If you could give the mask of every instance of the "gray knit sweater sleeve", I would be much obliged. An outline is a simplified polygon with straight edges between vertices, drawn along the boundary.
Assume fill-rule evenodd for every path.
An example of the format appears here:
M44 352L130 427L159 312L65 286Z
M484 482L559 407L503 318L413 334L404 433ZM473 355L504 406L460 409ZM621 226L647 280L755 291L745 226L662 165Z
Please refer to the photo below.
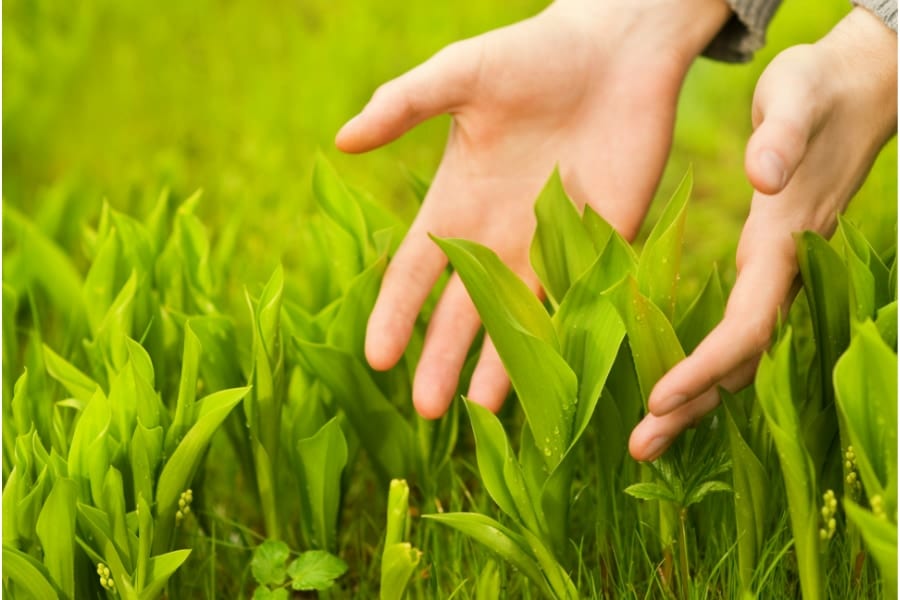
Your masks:
M752 57L754 52L763 46L765 42L765 33L771 19L782 0L726 0L734 12L729 20L712 41L703 53L708 57L728 62L748 62Z
M898 4L897 0L853 0L853 4L863 7L869 10L879 18L889 27L897 33L898 15Z
M728 62L746 62L752 59L753 53L764 45L766 28L782 0L726 0L733 10L733 15L712 41L703 53L708 57ZM885 23L889 27L896 32L898 20L898 0L851 0L854 4L868 9Z

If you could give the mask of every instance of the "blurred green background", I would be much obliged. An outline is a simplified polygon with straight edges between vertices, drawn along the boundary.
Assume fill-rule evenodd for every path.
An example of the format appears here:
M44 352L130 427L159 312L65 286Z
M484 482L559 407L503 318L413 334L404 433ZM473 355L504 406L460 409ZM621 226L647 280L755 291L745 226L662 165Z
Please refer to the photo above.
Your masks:
M164 186L179 199L203 187L202 214L214 233L237 226L237 249L230 276L242 283L262 281L280 259L290 268L303 261L293 235L311 208L309 182L313 153L320 148L350 182L364 189L409 220L416 206L405 176L405 167L430 178L439 160L448 124L447 117L430 122L388 147L364 156L343 156L332 147L334 134L366 101L375 87L427 58L446 44L533 15L546 4L532 0L501 1L409 2L314 0L194 0L189 2L10 0L3 3L3 198L41 220L41 209L50 195L67 194L66 214L52 228L58 240L78 258L80 223L95 218L104 197L115 207L142 215ZM766 49L749 65L725 65L702 59L691 70L681 98L674 149L658 196L667 197L689 164L694 164L696 187L688 224L687 288L717 260L728 282L733 278L733 250L749 203L750 189L743 175L743 148L750 131L749 105L757 76L778 50L795 43L815 41L851 8L845 0L788 0L775 17ZM881 248L896 236L896 142L891 142L849 212Z

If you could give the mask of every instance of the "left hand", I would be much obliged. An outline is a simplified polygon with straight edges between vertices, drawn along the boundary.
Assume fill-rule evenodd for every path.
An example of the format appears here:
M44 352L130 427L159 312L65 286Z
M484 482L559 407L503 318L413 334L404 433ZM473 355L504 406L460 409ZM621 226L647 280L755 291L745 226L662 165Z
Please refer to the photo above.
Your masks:
M767 347L780 310L785 313L798 288L798 266L792 233L809 229L829 237L835 229L836 218L862 184L881 148L897 131L897 35L866 9L856 8L825 37L814 45L795 46L781 53L769 65L758 82L753 101L752 119L755 130L746 147L745 170L755 190L737 251L737 278L726 307L724 319L692 353L659 380L648 398L649 412L632 433L628 449L636 460L652 460L660 456L681 432L712 410L719 402L717 386L734 391L751 383L760 357Z

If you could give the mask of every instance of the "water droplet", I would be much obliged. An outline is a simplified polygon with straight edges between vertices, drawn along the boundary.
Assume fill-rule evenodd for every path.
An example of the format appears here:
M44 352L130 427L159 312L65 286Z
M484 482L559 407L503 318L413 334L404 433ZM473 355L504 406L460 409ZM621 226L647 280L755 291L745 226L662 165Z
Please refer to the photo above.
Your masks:
M545 456L550 457L552 453L550 448L545 446L544 451Z

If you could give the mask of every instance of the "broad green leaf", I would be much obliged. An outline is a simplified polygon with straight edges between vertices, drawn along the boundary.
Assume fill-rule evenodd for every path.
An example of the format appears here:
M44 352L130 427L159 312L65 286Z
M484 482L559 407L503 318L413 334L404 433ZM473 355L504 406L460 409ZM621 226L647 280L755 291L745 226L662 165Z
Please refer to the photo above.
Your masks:
M107 471L103 484L102 500L97 503L106 513L112 529L112 538L120 552L120 556L127 572L133 572L133 560L126 518L126 511L124 491L124 484L121 473L117 468L110 466Z
M135 515L138 522L137 528L138 546L135 558L135 588L145 593L148 582L153 536L153 514L149 503L145 500L146 496L139 490L136 495L136 508Z
M70 315L76 320L83 314L84 305L76 300L80 298L83 285L81 277L68 255L51 240L46 237L41 231L10 203L4 202L3 209L4 223L8 226L22 256L27 257L18 272L12 273L4 268L4 281L14 286L20 295L33 280L47 292L55 306L64 314ZM34 269L33 265L41 265Z
M193 413L197 390L197 382L201 353L201 344L199 339L193 331L192 326L193 322L189 319L184 326L184 346L182 356L180 379L173 420L166 433L165 447L169 453L176 447L193 421Z
M105 448L106 442L105 438L109 428L112 415L107 399L101 391L97 389L87 404L75 427L68 457L68 474L79 484L79 497L83 500L90 500L90 480L91 474L90 463L92 458L96 458L96 450Z
M336 532L338 513L341 503L341 475L347 463L348 453L347 445L338 420L334 418L329 421L312 437L299 440L296 447L297 463L296 470L300 484L302 501L308 509L316 544L319 548L331 551L337 548Z
M54 484L50 493L45 501L36 525L36 531L43 550L43 561L49 574L65 598L75 599L75 576L74 572L75 556L75 532L77 487L71 479L59 479Z
M706 336L724 317L725 300L718 271L715 267L710 274L699 294L693 301L676 326L676 333L686 354L690 354Z
M58 598L59 596L51 581L51 576L40 563L27 554L4 544L2 550L3 580L9 579L15 585L14 589L23 591L31 596L34 600ZM3 589L7 589L6 584Z
M537 224L530 250L530 257L532 265L550 299L558 306L572 284L592 265L597 254L590 238L582 225L578 211L566 194L558 169L556 167L538 198L534 207Z
M352 193L340 178L334 168L321 153L317 153L313 171L313 191L318 204L327 215L353 238L359 251L359 265L365 264L366 260L365 250L368 244L368 232L363 214Z
M751 581L764 545L767 526L772 516L768 508L772 504L767 470L759 458L745 439L737 423L740 413L734 406L740 399L720 390L722 403L725 408L727 432L732 460L732 475L734 494L735 517L737 529L737 550L741 585L744 590L750 590Z
M154 600L160 596L160 594L170 578L174 573L187 559L191 552L190 548L174 551L164 554L151 557L148 564L148 584L140 592L140 600Z
M882 338L895 352L897 349L898 322L897 313L898 304L895 299L888 304L880 308L877 312L875 323Z
M520 571L527 577L548 597L555 597L537 561L531 552L529 544L523 537L490 518L477 513L442 513L422 515L424 519L432 520L455 529L487 547L492 552Z
M472 298L511 379L536 440L544 455L547 466L552 470L560 461L569 443L577 400L577 378L559 354L559 342L551 319L533 293L488 248L462 240L435 240L448 256Z
M175 511L180 494L186 490L196 471L212 436L234 407L242 400L250 389L245 387L225 390L210 395L201 400L197 421L187 433L164 466L157 483L156 500L158 518L157 525L158 534L154 542L154 549L156 553L166 552L174 524Z
M652 230L645 244L639 260L637 279L640 285L640 292L647 297L671 320L674 315L675 304L686 215L686 205L692 189L693 181L692 170L689 169L671 197L658 221Z
M291 580L291 587L295 590L326 590L332 587L335 580L347 571L348 565L340 558L328 552L321 550L311 550L303 553L288 565L287 573Z
M122 254L118 236L111 232L101 241L85 279L82 296L91 332L95 334L101 325L102 321L114 298L115 289L122 283L120 273L119 265Z
M302 366L310 374L321 380L331 391L335 399L344 411L383 480L408 476L414 463L414 435L411 427L394 406L382 393L365 367L356 358L329 346L310 343L294 338L295 346Z
M871 320L858 326L854 337L847 351L839 360L834 370L834 381L837 408L847 429L854 448L861 477L868 496L882 495L889 510L896 510L897 498L897 355L884 343Z
M287 575L286 563L290 553L289 547L283 542L276 540L267 540L255 548L251 562L251 569L254 579L261 584L279 585L283 583Z
M804 598L812 600L823 598L823 584L819 553L817 485L813 461L803 442L804 438L794 403L798 400L795 360L792 342L792 333L789 327L781 340L775 344L771 352L763 355L758 368L755 386L759 403L763 411L775 444L783 473L792 532L794 536L798 568Z
M892 295L890 288L890 270L881 259L878 254L859 229L855 226L843 215L838 215L838 228L841 233L848 254L852 252L867 268L873 277L875 306L879 307L891 301Z
M672 326L660 309L639 291L637 282L632 277L628 277L608 292L624 323L642 394L645 402L655 384L666 372L683 359L685 355Z
M628 494L636 498L643 500L652 500L676 503L679 501L669 488L657 482L643 482L630 485L624 491Z
M281 588L271 589L265 586L259 586L254 591L253 600L288 600L289 596L289 591L285 588Z
M847 270L837 253L822 237L812 232L805 232L795 235L799 266L810 309L822 383L822 407L833 403L834 395L831 378L835 363L848 345L850 336L848 315L850 314L848 292L849 288Z
M536 535L527 530L523 530L523 536L543 571L550 586L554 591L555 597L564 600L577 600L579 596L578 592L565 569L561 566L557 560Z
M328 328L326 342L329 345L351 354L361 360L365 360L364 349L367 322L380 287L380 283L386 266L386 256L382 256L351 281Z
M625 334L625 327L611 302L602 295L606 268L600 256L591 267L569 290L553 317L553 321L558 333L563 357L576 375L578 380L578 397L569 448L576 443L588 425L593 414Z
M99 388L98 384L85 374L53 351L48 346L44 345L44 360L47 371L51 376L58 381L77 399L87 403Z
M884 590L895 590L897 585L897 573L898 557L897 544L898 534L897 525L864 509L852 501L845 498L843 504L848 518L860 531L867 548L874 558L884 578ZM890 593L886 593L887 598Z
M604 262L613 274L609 282L614 283L626 273L636 273L639 260L633 248L609 223L588 205L585 206L582 218L582 223L591 240L597 254L604 256Z
M408 543L394 543L386 546L382 555L381 576L379 596L380 600L401 600L404 596L407 585L421 559L422 553Z
M478 469L482 483L496 504L508 515L514 519L520 518L516 503L508 486L504 472L507 461L516 461L503 428L498 418L487 409L471 401L466 401L465 404L472 426L476 444L476 454Z

